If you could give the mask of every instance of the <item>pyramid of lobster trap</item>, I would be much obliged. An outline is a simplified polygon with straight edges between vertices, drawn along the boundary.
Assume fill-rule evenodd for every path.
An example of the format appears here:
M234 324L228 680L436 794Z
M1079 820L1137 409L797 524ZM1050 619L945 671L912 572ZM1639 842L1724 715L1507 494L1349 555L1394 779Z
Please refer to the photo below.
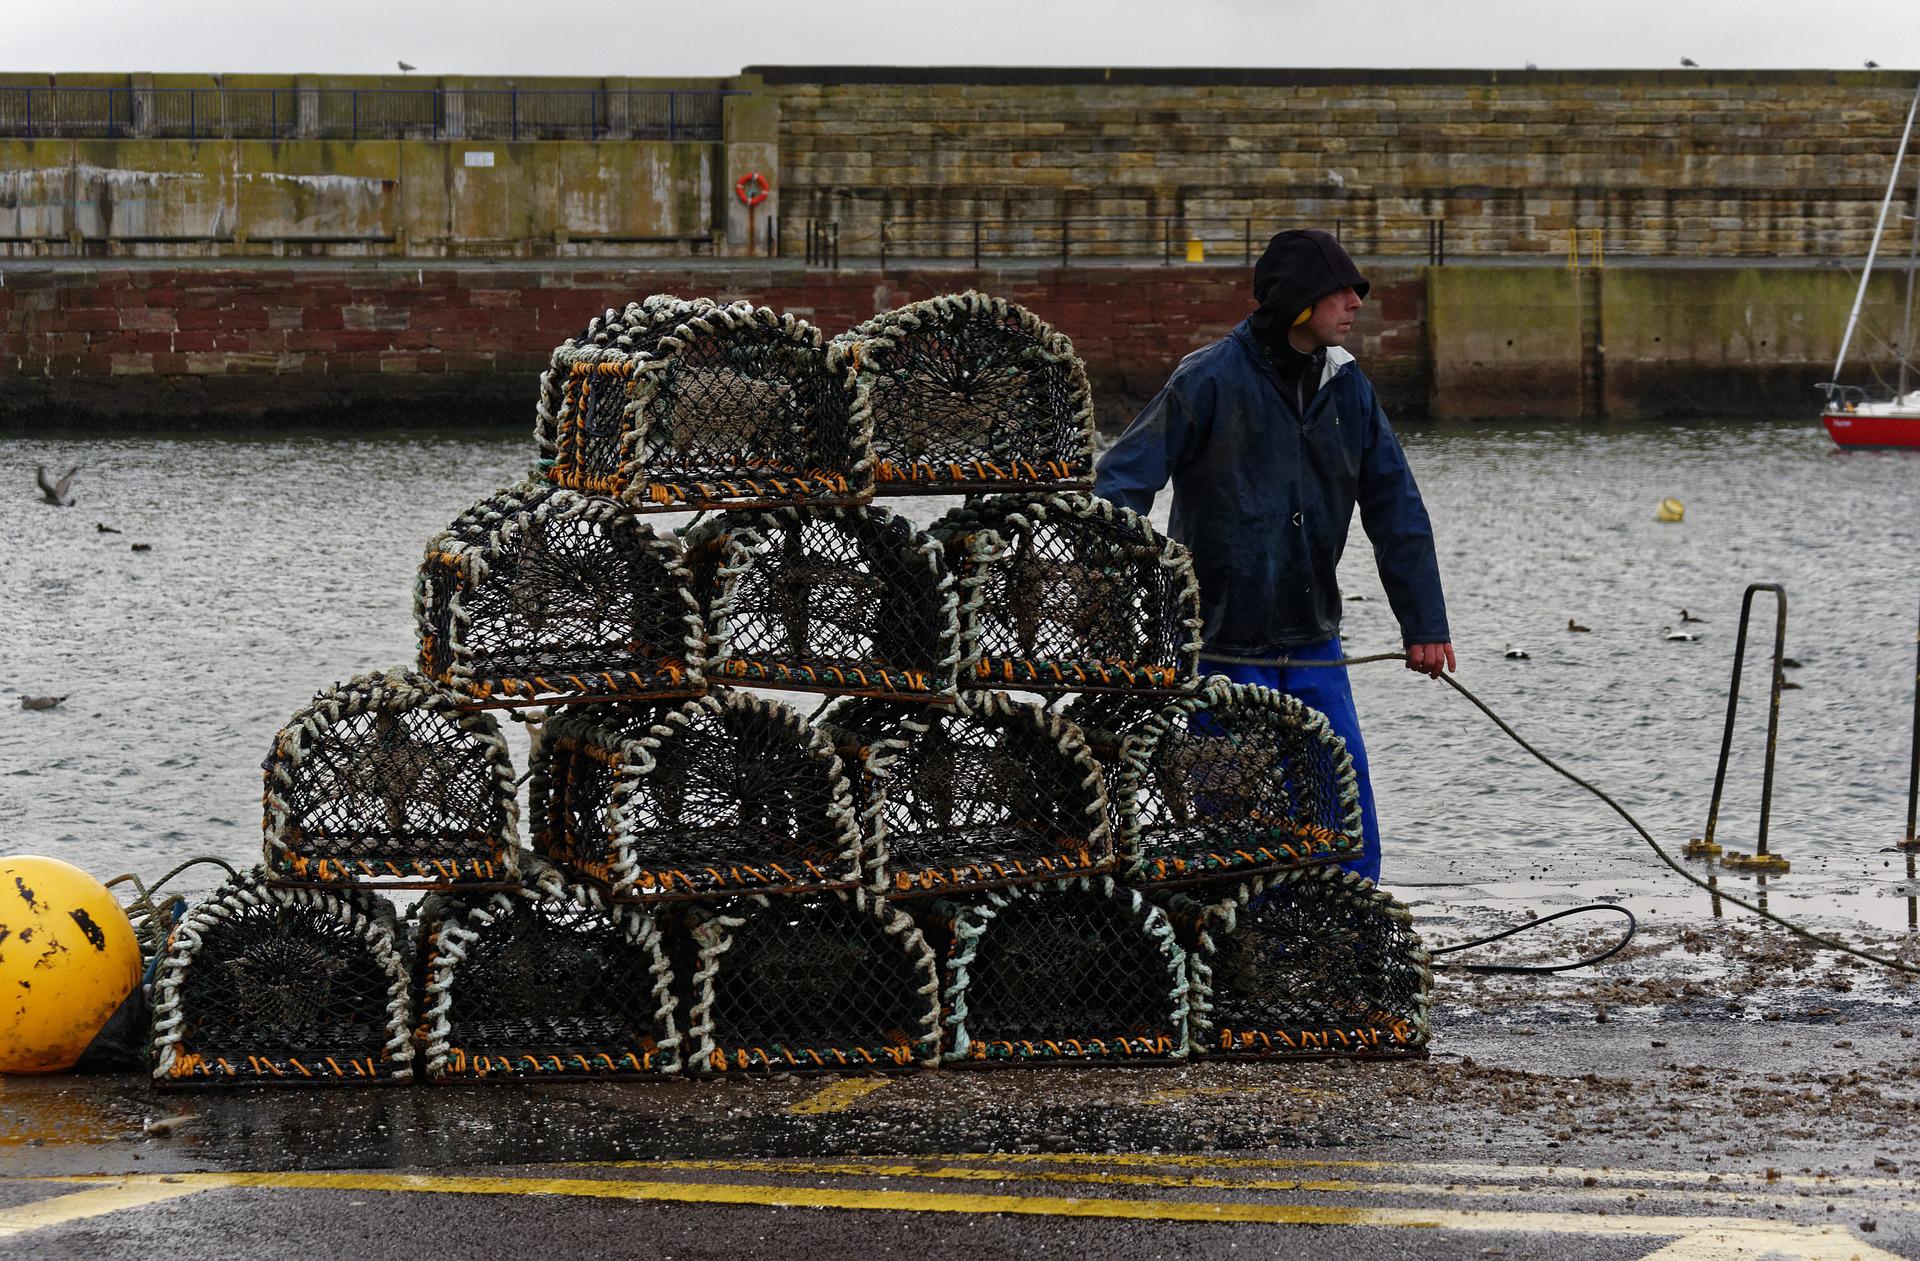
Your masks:
M1189 556L1139 516L1093 497L1094 413L1086 374L1068 339L1017 304L969 292L890 310L838 336L768 308L657 296L606 312L554 351L539 384L533 475L476 503L427 544L415 588L418 661L325 689L279 733L265 762L264 860L175 924L154 982L156 1080L163 1086L658 1077L663 1075L1425 1054L1431 971L1404 906L1338 864L1360 852L1358 795L1350 757L1324 717L1287 694L1199 675L1199 597ZM527 723L530 766L515 768L500 714ZM909 507L952 506L926 525L884 503ZM423 893L403 916L387 893Z

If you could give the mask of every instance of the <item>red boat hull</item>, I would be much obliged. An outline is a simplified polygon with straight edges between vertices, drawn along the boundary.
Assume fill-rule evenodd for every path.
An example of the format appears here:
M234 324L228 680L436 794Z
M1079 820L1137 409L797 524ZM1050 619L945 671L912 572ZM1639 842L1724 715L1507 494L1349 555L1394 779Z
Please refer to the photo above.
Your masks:
M1920 447L1920 417L1877 416L1854 413L1823 413L1822 420L1829 434L1836 443L1844 447L1862 446L1885 447Z

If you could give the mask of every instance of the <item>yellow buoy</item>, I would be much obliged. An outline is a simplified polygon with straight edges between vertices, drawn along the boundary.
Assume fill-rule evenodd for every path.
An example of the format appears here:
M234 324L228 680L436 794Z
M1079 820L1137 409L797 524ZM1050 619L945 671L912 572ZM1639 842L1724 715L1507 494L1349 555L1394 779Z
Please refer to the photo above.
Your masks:
M1200 263L1205 261L1205 249L1204 242L1199 237L1190 237L1186 244L1186 261L1190 263Z
M70 1068L138 982L142 964L140 948L125 912L107 888L73 865L43 856L0 857L0 1073L52 1073Z
M1675 523L1683 521L1685 509L1682 501L1676 498L1669 497L1662 500L1656 510L1656 520L1660 522Z

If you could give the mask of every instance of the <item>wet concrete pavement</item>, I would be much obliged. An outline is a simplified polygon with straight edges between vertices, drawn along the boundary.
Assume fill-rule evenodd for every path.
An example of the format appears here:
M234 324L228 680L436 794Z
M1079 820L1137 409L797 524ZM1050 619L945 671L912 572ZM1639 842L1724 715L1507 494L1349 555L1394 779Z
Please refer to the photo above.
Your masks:
M1245 1064L930 1073L910 1077L522 1084L156 1094L134 1076L0 1079L0 1254L40 1257L394 1255L850 1256L937 1246L988 1256L1075 1253L1103 1257L1279 1255L1863 1258L1920 1256L1920 1023L1908 988L1739 923L1651 933L1601 969L1551 978L1443 976L1437 984L1434 1057L1424 1062ZM1546 957L1582 944L1573 930L1529 947Z

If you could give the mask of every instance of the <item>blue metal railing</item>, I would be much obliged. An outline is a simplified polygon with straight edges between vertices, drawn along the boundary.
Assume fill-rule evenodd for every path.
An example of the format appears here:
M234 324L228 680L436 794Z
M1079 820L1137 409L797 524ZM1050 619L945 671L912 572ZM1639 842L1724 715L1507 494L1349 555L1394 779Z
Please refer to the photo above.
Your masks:
M0 87L0 136L36 138L472 139L476 140L617 139L716 141L724 139L723 101L733 90L207 88Z

